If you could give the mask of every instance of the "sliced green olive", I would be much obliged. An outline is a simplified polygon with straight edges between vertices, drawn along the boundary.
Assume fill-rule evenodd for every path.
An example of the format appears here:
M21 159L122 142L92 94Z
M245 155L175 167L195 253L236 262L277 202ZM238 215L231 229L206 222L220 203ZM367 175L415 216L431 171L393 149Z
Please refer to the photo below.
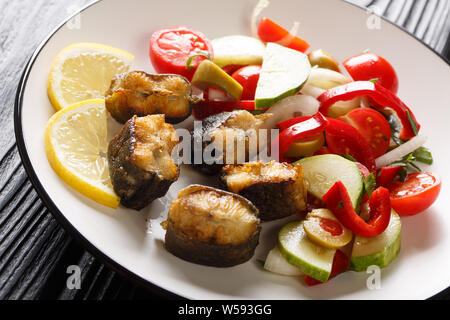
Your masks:
M316 152L323 146L325 141L324 136L322 133L309 138L302 139L292 144L288 150L285 154L286 157L293 158L298 158L302 157L311 156Z
M205 89L206 87L211 86L226 92L230 94L235 100L240 100L242 95L243 89L242 85L240 84L218 66L209 60L204 60L198 67L193 77L192 82L193 85L201 89Z
M308 56L311 66L317 66L321 68L324 68L332 70L338 72L340 72L339 65L337 61L331 56L323 50L319 49L319 50L312 51Z
M335 249L343 247L349 243L352 239L352 232L343 226L332 213L329 209L315 209L308 214L305 221L303 223L304 229L310 240L321 246L332 249Z

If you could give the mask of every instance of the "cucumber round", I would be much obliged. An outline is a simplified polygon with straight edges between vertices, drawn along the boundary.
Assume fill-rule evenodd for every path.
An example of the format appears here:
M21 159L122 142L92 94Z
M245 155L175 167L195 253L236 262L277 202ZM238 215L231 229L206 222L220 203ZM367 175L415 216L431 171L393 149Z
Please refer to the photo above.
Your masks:
M212 44L214 53L214 61L219 67L223 67L227 65L262 65L263 57L265 50L265 46L263 42L258 39L251 37L239 35L232 35L219 38L212 40Z
M268 43L264 55L262 67L255 95L255 105L256 109L268 108L277 102L287 97L298 93L307 80L311 72L311 66L308 57L304 54L298 51L287 48L274 43Z
M330 275L336 249L328 249L315 244L309 240L304 230L302 221L296 221L286 224L280 231L278 237L280 251L289 263L296 267L309 276L322 282L326 282Z
M401 222L400 218L396 212L392 210L390 222L387 229L381 234L372 238L365 238L358 236L355 237L351 258L351 269L355 271L366 271L369 266L376 265L381 268L388 266L399 254L401 246Z
M305 158L295 163L296 164L300 164L303 168L304 177L306 181L308 192L320 199L321 199L337 181L341 181L346 188L351 200L352 204L355 209L359 208L360 201L364 193L364 179L359 169L355 163L340 156L332 154L328 154Z

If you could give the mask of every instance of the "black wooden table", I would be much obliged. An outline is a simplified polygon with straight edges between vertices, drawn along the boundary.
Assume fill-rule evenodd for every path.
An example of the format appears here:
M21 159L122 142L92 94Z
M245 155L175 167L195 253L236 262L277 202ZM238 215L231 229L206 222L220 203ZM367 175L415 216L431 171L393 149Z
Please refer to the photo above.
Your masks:
M15 141L13 122L13 110L17 84L27 61L40 42L64 19L90 2L89 0L0 0L0 95L1 99L0 120L1 131L0 138L0 299L156 299L161 298L158 293L150 292L132 283L104 265L73 240L69 234L59 225L41 201L32 186L22 166ZM450 59L450 43L449 39L450 19L450 0L351 0L353 3L364 6L406 29L442 55ZM67 289L67 267L74 264L81 268L81 290ZM440 298L450 298L450 294L440 294Z

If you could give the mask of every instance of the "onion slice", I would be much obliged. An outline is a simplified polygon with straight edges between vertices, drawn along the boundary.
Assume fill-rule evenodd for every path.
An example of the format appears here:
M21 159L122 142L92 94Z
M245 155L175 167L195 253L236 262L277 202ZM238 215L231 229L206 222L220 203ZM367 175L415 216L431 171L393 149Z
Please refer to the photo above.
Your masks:
M382 168L402 159L405 156L415 151L420 147L424 145L428 137L419 135L412 138L412 139L380 157L375 160L377 168Z
M269 6L270 3L269 0L259 0L252 12L251 21L251 33L253 37L258 38L259 38L258 33L258 25L257 21L259 16L264 9Z
M308 84L304 84L306 85L300 91L302 94L310 96L316 99L326 91L326 90L323 89L318 87L312 86Z
M258 33L258 18L261 13L264 9L270 5L270 4L269 0L259 0L252 12L251 19L251 33L253 37L258 38L259 38ZM283 46L285 46L289 44L297 35L299 30L300 24L297 20L296 22L294 22L293 26L289 32L288 36L287 34L283 39L280 39L277 43Z
M276 42L280 45L284 46L288 46L297 35L299 30L300 24L297 20L289 32L285 37L278 41Z
M274 115L265 122L265 129L273 129L277 127L278 123L295 117L302 116L312 116L316 114L319 110L320 104L318 100L310 96L306 95L295 95L283 99L266 111L267 114L272 114Z
M288 276L299 276L304 275L302 271L289 263L284 257L276 245L269 253L267 257L264 265L264 269L277 274Z
M306 84L307 85L321 88L326 90L342 85L352 82L352 80L340 73L335 71L323 68L312 68L310 75Z

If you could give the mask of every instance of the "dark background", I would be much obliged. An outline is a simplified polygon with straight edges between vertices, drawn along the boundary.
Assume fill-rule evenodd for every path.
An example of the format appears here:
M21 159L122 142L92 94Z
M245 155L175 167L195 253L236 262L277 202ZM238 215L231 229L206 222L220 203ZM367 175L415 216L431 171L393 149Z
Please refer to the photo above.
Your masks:
M16 89L26 63L41 41L68 16L88 4L90 0L0 0L0 95L1 99L0 118L0 299L28 299L32 300L47 299L85 299L92 300L109 299L157 299L162 297L159 293L151 292L134 284L101 263L76 242L57 222L42 202L33 188L21 163L14 137L13 112ZM438 52L450 59L450 43L449 39L450 19L450 0L350 0L359 5L369 7L412 33ZM66 285L67 275L66 270L69 265L78 265L82 271L81 290L69 290ZM436 297L450 299L450 294L444 293Z

